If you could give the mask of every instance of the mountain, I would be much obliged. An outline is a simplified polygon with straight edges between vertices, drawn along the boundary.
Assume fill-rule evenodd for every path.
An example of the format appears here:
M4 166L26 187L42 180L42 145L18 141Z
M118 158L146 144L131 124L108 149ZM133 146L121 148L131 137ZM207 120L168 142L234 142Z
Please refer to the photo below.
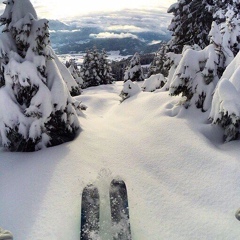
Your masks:
M162 32L159 33L151 31L143 32L139 32L129 31L125 32L113 30L110 32L106 32L99 26L88 26L78 27L77 24L66 24L62 22L55 20L50 20L49 24L50 26L50 37L52 45L55 51L59 54L74 53L85 52L86 50L95 46L100 50L104 48L107 51L115 51L119 50L122 55L131 55L137 52L142 53L151 53L157 51L160 47L159 43L167 41L170 39L170 34Z

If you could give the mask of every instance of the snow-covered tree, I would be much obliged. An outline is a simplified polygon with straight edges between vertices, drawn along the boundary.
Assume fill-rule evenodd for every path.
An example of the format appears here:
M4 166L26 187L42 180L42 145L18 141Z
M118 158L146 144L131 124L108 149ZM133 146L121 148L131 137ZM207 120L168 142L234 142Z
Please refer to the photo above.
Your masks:
M143 81L144 79L144 77L140 61L140 57L138 53L135 53L125 70L124 77L124 82L125 82L129 80L134 81Z
M83 88L86 88L92 86L97 86L101 84L108 84L112 83L114 79L113 78L111 73L111 69L110 65L107 60L107 56L105 51L103 50L100 54L96 48L92 49L94 50L88 50L84 58L83 64L81 70L81 76L83 80Z
M148 75L149 78L151 75L155 75L159 73L160 73L165 77L167 77L169 68L170 67L166 64L167 60L167 55L168 47L166 44L162 45L160 49L155 53L154 58L149 68Z
M197 0L178 0L178 2L170 6L167 13L173 13L173 18L168 28L172 33L172 37L168 44L168 52L173 52L178 54L181 53L184 45L192 45L197 44L202 48L206 47L209 43L208 34L210 30L213 18L212 14L209 10L209 6L213 4L211 0L205 0L201 1Z
M220 63L219 64L219 74L221 75L225 69L233 59L236 55L240 49L240 17L239 13L233 10L233 6L227 4L226 8L224 13L222 9L217 12L221 13L219 17L214 21L213 21L211 30L209 34L210 39L211 43L213 43L218 46L219 52Z
M212 0L206 0L202 1L196 0L179 0L173 4L169 7L168 12L173 14L172 20L168 28L172 32L172 36L169 42L161 47L159 51L157 52L153 62L148 76L152 74L160 73L167 77L172 66L173 61L169 61L168 57L168 53L181 54L185 45L192 46L197 45L202 49L206 47L209 43L209 39L208 34L211 28L211 24L213 19L213 15L212 8L213 4Z
M83 63L80 70L80 75L83 80L83 83L82 88L86 88L90 86L91 74L90 75L91 69L91 63L92 59L91 61L92 56L89 50L88 50L85 55L84 58Z
M185 107L195 104L199 108L205 111L209 108L212 99L211 96L213 89L226 67L230 64L239 48L240 22L239 15L233 9L234 4L226 3L225 1L221 1L221 6L225 5L224 12L220 7L222 15L218 19L219 25L214 20L212 23L211 29L209 33L210 44L202 50L200 51L189 50L183 53L183 56L178 67L174 73L172 78L167 81L171 81L170 88L170 95L178 95L180 94L186 98Z
M224 141L228 142L229 141L237 139L239 134L240 118L240 80L239 82L240 76L240 51L238 54L225 70L222 77L217 86L214 93L210 115L210 119L213 123L221 126L224 130Z
M198 108L202 109L202 111L207 111L210 107L212 94L218 80L217 70L218 56L215 50L215 45L211 44L203 50L198 51L192 49L188 49L184 52L180 62L173 75L172 79L169 79L171 82L169 90L170 95L180 95L185 98L185 103L184 105L187 109L190 105L194 105Z
M29 0L7 0L5 10L0 17L0 21L4 26L3 32L0 36L0 67L1 71L0 106L0 144L8 149L12 151L35 151L43 148L60 144L64 142L72 140L77 134L79 127L77 113L80 113L80 103L74 100L71 96L62 75L62 71L59 67L58 59L49 44L48 20L38 18L34 8Z
M126 80L128 81L124 82L123 89L120 94L121 99L122 98L121 102L122 102L128 98L129 98L139 93L140 91L141 93L141 90L137 83L132 82L131 80Z
M100 70L100 74L101 78L100 84L111 84L115 79L113 78L112 69L110 64L107 58L107 54L105 50L103 49L101 53L100 55L99 53L99 61L100 67L99 65Z

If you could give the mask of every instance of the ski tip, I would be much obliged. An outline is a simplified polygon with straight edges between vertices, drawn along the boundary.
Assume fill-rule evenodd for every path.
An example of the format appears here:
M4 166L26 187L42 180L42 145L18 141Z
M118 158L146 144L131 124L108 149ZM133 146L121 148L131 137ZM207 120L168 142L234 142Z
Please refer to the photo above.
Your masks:
M240 208L236 211L235 215L236 219L240 221Z
M83 190L82 193L83 197L85 195L94 194L98 195L98 188L92 184L87 185Z
M123 179L119 178L115 178L111 181L111 185L123 185L124 184L125 186L125 181Z
M85 188L84 186L84 190L87 189L96 189L97 187L92 184L88 184Z

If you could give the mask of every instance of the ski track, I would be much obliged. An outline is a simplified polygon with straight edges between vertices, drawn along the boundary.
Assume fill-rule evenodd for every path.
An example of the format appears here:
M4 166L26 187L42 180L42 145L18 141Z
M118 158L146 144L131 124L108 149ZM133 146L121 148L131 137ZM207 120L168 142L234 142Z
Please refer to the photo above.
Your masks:
M128 191L131 227L133 240L157 240L161 239L176 240L208 239L225 240L237 240L240 235L239 223L234 216L235 211L240 207L239 194L240 190L239 177L240 167L237 148L239 144L219 145L210 144L205 135L200 133L197 126L201 126L202 131L208 129L208 125L200 123L201 119L194 124L181 116L181 112L174 108L174 100L169 98L166 93L142 93L127 100L120 104L119 94L122 87L122 82L112 85L86 89L82 96L76 97L89 107L80 119L82 130L77 138L72 142L34 153L16 153L0 152L1 167L0 172L0 226L13 232L14 240L59 240L64 239L75 240L79 239L80 224L81 194L84 187L89 183L93 183L99 188L100 200L100 216L101 240L112 239L109 202L109 188L111 180L116 177L122 178L126 183ZM174 117L169 116L174 110Z

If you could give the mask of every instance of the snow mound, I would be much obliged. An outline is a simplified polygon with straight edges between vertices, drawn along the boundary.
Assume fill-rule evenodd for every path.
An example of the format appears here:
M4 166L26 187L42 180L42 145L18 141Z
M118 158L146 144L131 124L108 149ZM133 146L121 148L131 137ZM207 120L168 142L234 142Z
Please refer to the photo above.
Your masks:
M142 87L141 87L143 91L148 92L152 92L156 90L161 88L165 83L166 81L165 77L161 74L155 74L157 75L152 75L148 78L144 80Z

